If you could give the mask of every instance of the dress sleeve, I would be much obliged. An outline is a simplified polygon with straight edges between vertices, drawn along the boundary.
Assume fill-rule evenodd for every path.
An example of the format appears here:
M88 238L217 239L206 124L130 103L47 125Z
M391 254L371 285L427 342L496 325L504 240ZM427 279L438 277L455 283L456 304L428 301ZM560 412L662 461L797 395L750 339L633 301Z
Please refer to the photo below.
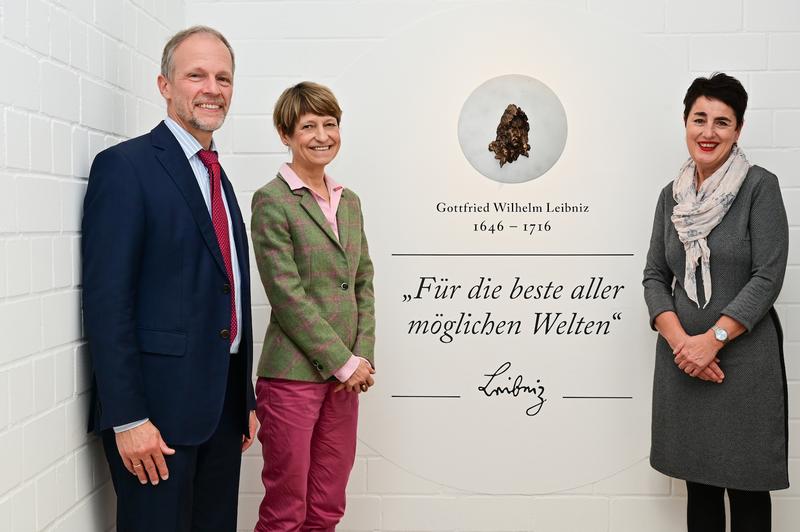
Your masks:
M651 237L643 276L644 296L648 308L651 329L655 330L654 322L658 315L667 311L674 311L673 285L674 275L667 262L665 248L665 223L671 223L666 212L666 196L669 186L662 190L656 206Z
M788 256L788 222L777 177L767 172L754 190L750 209L748 226L750 234L751 252L751 275L749 280L730 303L722 310L722 314L729 316L743 325L749 332L766 314L777 299L783 282Z

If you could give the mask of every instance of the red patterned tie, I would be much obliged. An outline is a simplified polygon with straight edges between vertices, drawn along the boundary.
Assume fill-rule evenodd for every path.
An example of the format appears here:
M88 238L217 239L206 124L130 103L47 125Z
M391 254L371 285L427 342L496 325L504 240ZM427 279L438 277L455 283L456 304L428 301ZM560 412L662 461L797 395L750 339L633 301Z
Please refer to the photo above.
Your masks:
M198 155L208 170L211 181L211 218L225 266L229 281L231 314L230 323L230 342L232 343L237 333L237 320L236 315L235 292L227 217L222 197L221 184L221 169L218 159L218 155L215 151L205 150L199 150Z

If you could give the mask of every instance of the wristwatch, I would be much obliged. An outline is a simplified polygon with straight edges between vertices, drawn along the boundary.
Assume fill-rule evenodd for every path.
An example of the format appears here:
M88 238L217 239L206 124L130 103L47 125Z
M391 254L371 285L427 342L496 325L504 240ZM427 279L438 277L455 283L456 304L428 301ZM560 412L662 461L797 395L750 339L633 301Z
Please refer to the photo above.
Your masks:
M716 339L726 345L728 341L728 333L725 329L715 325L711 328L714 333Z

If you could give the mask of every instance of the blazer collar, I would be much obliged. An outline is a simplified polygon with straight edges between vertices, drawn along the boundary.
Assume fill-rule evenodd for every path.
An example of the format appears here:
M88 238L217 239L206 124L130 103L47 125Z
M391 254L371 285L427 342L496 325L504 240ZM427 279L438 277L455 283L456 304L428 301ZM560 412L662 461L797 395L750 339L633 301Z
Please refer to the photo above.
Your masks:
M349 238L349 221L350 213L349 204L344 196L340 200L336 214L340 246L344 251L346 248L347 242Z
M285 177L278 173L277 177L281 179L290 191L296 196L300 197L299 203L311 218L342 252L344 252L344 241L342 239L346 231L342 230L346 227L340 224L339 237L338 240L321 210L311 191L307 187L292 189ZM340 215L344 204L340 203L337 213L337 223L344 219Z

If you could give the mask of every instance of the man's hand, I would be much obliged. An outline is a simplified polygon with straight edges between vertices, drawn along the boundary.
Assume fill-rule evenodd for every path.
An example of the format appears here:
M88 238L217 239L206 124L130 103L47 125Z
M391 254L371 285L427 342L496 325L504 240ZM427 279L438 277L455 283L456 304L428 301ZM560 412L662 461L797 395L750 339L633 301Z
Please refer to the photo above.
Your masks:
M242 445L241 452L244 453L252 444L255 438L258 425L255 411L250 411L248 432L249 436L243 436L242 440Z
M364 359L360 359L358 367L347 381L339 384L335 387L334 391L337 392L344 389L350 392L354 392L359 393L363 391L365 392L374 384L374 380L372 376L375 372L370 363Z
M159 484L159 475L162 480L167 480L169 475L164 455L173 455L176 451L168 447L162 438L159 431L149 420L145 423L129 430L115 434L117 449L127 470L137 476L141 484L146 484L149 480L153 486Z

